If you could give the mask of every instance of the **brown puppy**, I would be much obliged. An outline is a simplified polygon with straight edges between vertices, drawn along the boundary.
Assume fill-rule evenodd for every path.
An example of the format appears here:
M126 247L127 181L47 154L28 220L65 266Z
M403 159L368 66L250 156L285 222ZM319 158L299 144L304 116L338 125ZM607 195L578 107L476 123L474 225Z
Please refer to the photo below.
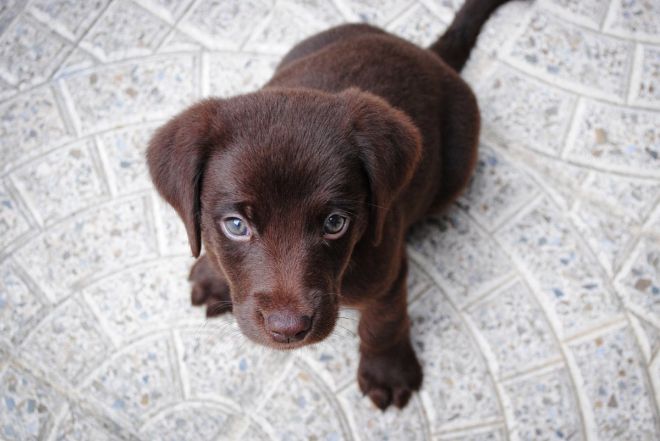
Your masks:
M333 331L340 304L361 310L359 385L378 407L404 406L422 381L422 370L410 343L407 310L405 232L413 222L448 205L464 187L474 167L479 128L478 106L470 89L458 76L485 20L503 0L468 0L447 32L427 50L368 25L344 25L316 35L297 45L282 61L271 80L258 92L227 99L208 99L189 108L156 132L146 153L152 179L163 197L175 208L185 224L193 255L199 257L203 242L206 252L191 270L193 305L206 304L209 316L232 310L243 333L254 341L274 348L289 349L320 341Z

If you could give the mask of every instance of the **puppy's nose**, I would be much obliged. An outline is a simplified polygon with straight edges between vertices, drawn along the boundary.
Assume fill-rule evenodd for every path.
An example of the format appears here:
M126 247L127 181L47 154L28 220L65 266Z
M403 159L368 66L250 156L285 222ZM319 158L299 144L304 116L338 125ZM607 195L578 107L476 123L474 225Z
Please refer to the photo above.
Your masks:
M301 315L291 311L276 311L269 314L265 320L265 327L275 341L281 343L290 343L302 340L307 334L311 327L312 320L309 316Z

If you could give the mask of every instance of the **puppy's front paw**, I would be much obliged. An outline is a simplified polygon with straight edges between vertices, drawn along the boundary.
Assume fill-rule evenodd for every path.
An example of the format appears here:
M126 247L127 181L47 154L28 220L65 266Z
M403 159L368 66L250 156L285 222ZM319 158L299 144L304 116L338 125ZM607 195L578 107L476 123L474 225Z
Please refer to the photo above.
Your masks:
M391 403L400 408L405 407L414 391L419 390L423 377L422 370L414 351L409 342L407 342L379 355L372 355L362 354L358 370L358 383L363 393L368 396L377 407L384 411Z
M213 317L232 311L232 304L228 285L212 266L206 255L203 255L193 266L190 272L189 279L192 283L191 290L191 303L196 306L206 305L206 317Z

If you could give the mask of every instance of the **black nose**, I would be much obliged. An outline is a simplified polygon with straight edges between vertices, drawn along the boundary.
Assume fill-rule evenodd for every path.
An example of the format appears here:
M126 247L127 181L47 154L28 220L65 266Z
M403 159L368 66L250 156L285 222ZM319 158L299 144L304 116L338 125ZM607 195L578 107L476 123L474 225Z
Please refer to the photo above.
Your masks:
M275 341L281 343L290 343L302 340L307 334L311 327L312 320L309 316L301 315L291 311L277 311L269 314L265 320L265 327Z

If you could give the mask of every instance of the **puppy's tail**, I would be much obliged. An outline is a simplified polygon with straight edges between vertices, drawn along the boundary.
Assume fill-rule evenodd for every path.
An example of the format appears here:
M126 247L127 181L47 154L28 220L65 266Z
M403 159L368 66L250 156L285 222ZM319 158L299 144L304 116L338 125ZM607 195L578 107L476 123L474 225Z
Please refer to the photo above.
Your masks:
M501 5L511 0L466 0L456 15L451 25L441 37L428 48L436 53L457 72L461 70L469 57L471 51L475 44L482 26L493 12Z

